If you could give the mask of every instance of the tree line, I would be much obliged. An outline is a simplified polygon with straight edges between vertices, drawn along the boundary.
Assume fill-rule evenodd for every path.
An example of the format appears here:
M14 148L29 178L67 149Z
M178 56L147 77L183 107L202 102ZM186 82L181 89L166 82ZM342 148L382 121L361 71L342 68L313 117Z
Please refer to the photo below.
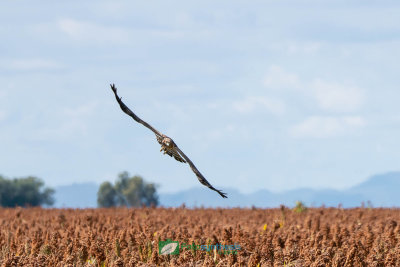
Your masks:
M50 206L54 203L54 199L53 195L55 191L52 188L44 187L44 182L40 179L36 177L31 176L20 178L8 179L0 175L0 206L7 207L11 207L22 206L20 207L37 206L46 205Z
M107 181L102 183L99 188L97 195L97 202L99 207L106 207L125 206L130 207L153 206L157 206L159 203L156 184L147 182L139 175L130 176L128 172L123 172L118 175L116 180L113 184ZM5 207L14 207L18 206L23 207L48 206L53 205L55 201L54 196L55 190L45 186L44 182L40 179L32 176L10 179L0 176L0 206Z
M125 206L130 207L153 206L158 206L158 196L156 190L157 186L153 183L149 183L144 180L141 176L130 176L128 172L122 172L118 177L114 184L107 181L102 183L98 191L97 198L98 196L97 202L99 207L104 207Z

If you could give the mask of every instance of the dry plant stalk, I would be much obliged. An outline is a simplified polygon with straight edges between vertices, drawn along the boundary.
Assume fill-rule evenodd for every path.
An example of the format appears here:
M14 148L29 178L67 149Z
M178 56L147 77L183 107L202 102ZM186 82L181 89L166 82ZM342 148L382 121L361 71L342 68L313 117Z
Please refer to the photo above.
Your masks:
M0 266L7 266L400 266L400 225L400 209L371 209L365 208L347 209L325 208L309 208L303 212L285 208L267 209L189 209L182 208L151 208L129 209L125 208L105 209L43 209L39 208L19 209L0 209ZM209 251L181 248L179 255L158 255L158 242L168 239L175 240L181 243L203 245L213 245L217 243L225 245L240 244L240 249L237 254L228 254L220 253L215 248Z

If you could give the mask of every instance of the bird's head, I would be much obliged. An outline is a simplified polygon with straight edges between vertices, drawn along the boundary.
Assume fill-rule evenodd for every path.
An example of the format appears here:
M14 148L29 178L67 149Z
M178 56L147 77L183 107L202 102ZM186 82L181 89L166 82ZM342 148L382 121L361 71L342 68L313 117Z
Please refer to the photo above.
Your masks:
M167 146L169 147L172 146L172 140L170 138L166 137L163 139L163 143Z

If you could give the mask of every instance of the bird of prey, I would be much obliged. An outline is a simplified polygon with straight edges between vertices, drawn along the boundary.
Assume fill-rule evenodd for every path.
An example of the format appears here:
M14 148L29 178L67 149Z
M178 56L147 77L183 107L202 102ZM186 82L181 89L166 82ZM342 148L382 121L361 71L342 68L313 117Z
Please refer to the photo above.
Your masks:
M205 178L200 172L189 158L185 155L171 138L161 133L154 128L149 124L141 119L135 114L124 104L121 99L117 93L117 89L114 84L110 84L112 91L113 91L117 101L119 104L122 111L134 119L138 123L142 124L153 132L156 136L157 141L161 146L160 152L163 152L168 155L175 158L178 161L184 163L188 163L192 170L196 175L200 183L217 192L224 198L227 198L226 194L219 190L213 187Z

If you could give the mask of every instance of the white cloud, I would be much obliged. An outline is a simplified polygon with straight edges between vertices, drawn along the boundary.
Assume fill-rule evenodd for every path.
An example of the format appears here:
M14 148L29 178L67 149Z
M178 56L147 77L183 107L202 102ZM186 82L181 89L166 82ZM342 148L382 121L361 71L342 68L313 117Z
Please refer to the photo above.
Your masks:
M325 81L321 79L308 80L301 80L297 74L288 72L280 67L278 66L271 66L268 70L265 77L264 82L265 87L272 89L283 89L290 93L299 94L308 98L320 109L324 111L339 112L352 112L360 109L363 105L365 101L365 97L364 90L356 86L330 82Z
M292 42L284 45L287 49L287 52L290 54L313 54L317 52L321 49L322 44L318 42Z
M58 69L62 67L60 64L52 60L50 60L37 58L35 59L18 59L1 61L0 64L0 68L4 69L22 71L43 70L45 70Z
M42 140L59 139L67 139L72 138L78 136L84 136L88 134L93 115L97 107L97 103L89 103L73 108L65 108L61 110L57 115L58 119L56 124L48 125L44 127L38 128L32 134L34 139Z
M363 90L357 87L353 86L342 85L333 83L329 83L321 80L315 80L312 85L313 93L314 96L317 101L319 107L325 110L331 111L346 112L358 110L362 105L364 101L364 95Z
M301 82L296 74L291 73L287 72L280 67L278 66L271 66L268 70L265 77L264 81L264 85L268 88L275 89L294 89L298 88L302 86Z
M280 100L275 98L261 97L256 97L252 96L254 97L248 97L243 100L239 101L233 103L233 108L237 111L241 113L249 113L258 110L266 110L271 113L276 114L281 114L285 112L285 104Z
M0 110L0 121L4 120L6 117L6 113L5 112Z
M220 128L212 129L209 130L204 132L204 136L203 140L213 141L217 141L225 137L229 134L232 134L236 129L235 125L231 124L229 124Z
M0 87L0 99L6 96L6 92L5 89L1 89Z
M331 116L311 116L304 121L296 125L291 129L290 134L295 137L304 138L302 137L321 138L326 138L340 136L351 133L367 125L365 119L359 116L341 116L337 117Z
M116 27L103 26L90 22L79 21L67 18L69 19L60 19L57 23L59 29L70 37L76 40L83 41L107 42L120 43L126 42L129 35L127 31L122 28Z
M6 94L6 93L5 89L0 89L0 106L3 107L5 106L5 103L6 99L3 104L2 102L3 100L1 99L5 98ZM0 110L0 122L6 119L7 116L6 111L2 110Z
M97 104L93 102L92 103L88 103L77 107L75 108L65 108L63 112L65 115L71 118L80 118L89 116L93 114L97 106Z

